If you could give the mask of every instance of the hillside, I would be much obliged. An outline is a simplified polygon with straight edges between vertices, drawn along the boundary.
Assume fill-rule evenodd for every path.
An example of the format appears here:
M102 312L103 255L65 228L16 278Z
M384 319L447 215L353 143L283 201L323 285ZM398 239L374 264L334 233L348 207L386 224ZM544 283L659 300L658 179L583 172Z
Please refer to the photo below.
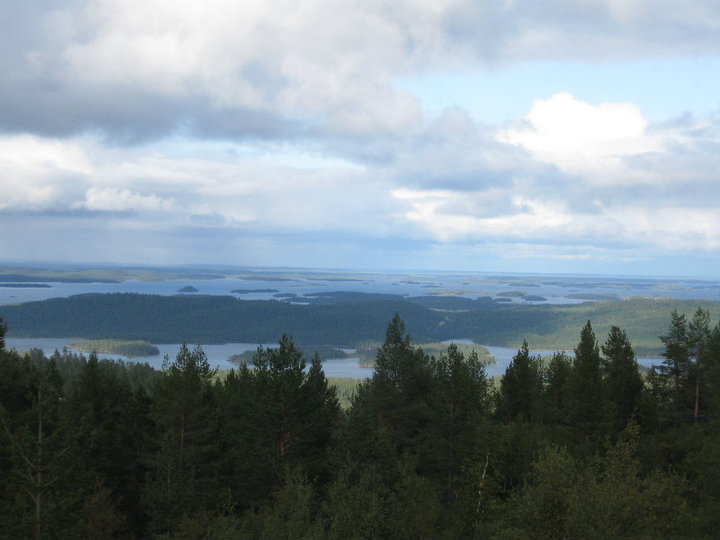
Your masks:
M714 319L720 318L720 304L715 302L644 299L582 303L574 305L514 305L498 303L482 298L471 300L454 297L429 297L382 299L354 297L355 301L298 305L277 301L246 301L227 296L164 296L114 293L110 294L87 294L0 307L0 315L8 324L8 337L54 337L81 336L87 339L114 339L143 340L153 343L197 342L202 343L249 342L273 342L286 332L300 344L352 345L382 335L387 322L397 312L406 322L415 340L427 342L466 338L481 344L517 348L525 338L534 349L573 349L577 343L580 328L590 319L598 336L606 336L612 323L625 329L638 355L657 356L663 348L658 336L665 332L673 309L690 314L700 307L708 310Z

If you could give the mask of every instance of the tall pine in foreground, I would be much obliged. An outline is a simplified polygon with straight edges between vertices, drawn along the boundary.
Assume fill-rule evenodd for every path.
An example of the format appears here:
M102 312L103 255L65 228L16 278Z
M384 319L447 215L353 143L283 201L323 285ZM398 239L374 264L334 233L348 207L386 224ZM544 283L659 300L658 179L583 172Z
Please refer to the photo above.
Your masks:
M602 379L599 346L589 320L581 331L580 341L575 350L575 356L569 382L570 394L570 406L569 417L571 424L577 431L579 438L578 442L585 447L585 451L590 451L598 445L604 433L605 408L602 392Z
M639 372L633 349L625 331L616 326L612 326L605 343L601 346L604 356L606 376L604 381L605 391L608 401L609 412L615 433L622 431L636 412L639 406L643 389L643 382Z
M527 341L523 341L522 345L506 369L500 383L497 404L497 414L499 419L505 422L538 420L541 416L541 399L543 388L543 376L541 359L530 355Z
M312 480L327 478L326 459L339 418L340 411L335 389L329 387L318 357L313 358L309 371L305 372L306 364L303 353L288 336L283 336L277 348L259 348L254 357L255 369L252 373L256 402L253 406L254 432L260 467L266 472L269 491L275 491L283 482L288 468L302 467Z
M386 474L394 469L398 459L406 452L416 453L422 449L421 441L425 434L432 412L429 403L432 375L429 359L422 350L412 347L410 337L405 331L405 324L396 313L387 329L385 341L377 352L375 369L372 378L360 385L353 403L349 416L348 436L352 442L350 450L360 462L379 467Z
M217 478L216 469L220 462L216 410L210 382L214 372L210 367L206 356L200 347L192 351L183 344L174 361L170 362L167 357L164 365L164 376L157 383L153 400L152 414L155 425L155 451L149 464L150 472L145 486L144 503L151 517L151 528L156 532L172 534L183 517L193 515L206 506L213 507L218 504L218 493L214 482Z

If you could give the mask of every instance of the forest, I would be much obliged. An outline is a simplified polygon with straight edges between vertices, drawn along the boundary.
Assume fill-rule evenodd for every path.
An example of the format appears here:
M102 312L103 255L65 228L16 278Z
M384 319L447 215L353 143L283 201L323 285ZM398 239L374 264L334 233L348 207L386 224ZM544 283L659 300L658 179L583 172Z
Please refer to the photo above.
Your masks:
M416 343L469 339L479 344L518 349L525 338L534 349L571 350L576 345L577 331L589 318L600 335L605 335L615 325L625 330L639 356L657 356L664 350L657 336L663 330L670 311L690 312L700 307L714 318L720 318L720 302L677 300L666 298L638 298L567 305L512 305L495 302L487 297L472 299L454 296L421 296L417 297L349 292L319 294L314 300L303 298L307 305L275 300L242 300L229 296L169 296L123 293L87 294L0 306L0 317L12 323L8 333L13 337L58 337L81 336L86 339L142 340L152 343L226 343L230 342L273 343L284 333L292 335L296 344L307 347L312 346L356 347L363 342L380 342L387 324L395 313L401 313Z
M478 358L451 345L436 357L415 346L398 313L387 324L372 377L360 384L348 406L342 408L316 357L308 360L291 337L283 336L277 348L258 348L251 367L220 374L210 368L202 348L183 348L158 371L145 365L100 360L64 351L47 358L38 350L23 354L4 348L5 325L0 321L0 491L0 529L7 538L343 538L715 538L720 522L720 330L705 309L699 308L690 315L668 312L662 342L664 363L645 374L639 373L632 344L623 328L613 325L606 335L597 337L590 320L579 329L573 357L560 352L545 360L531 355L525 341L500 379L488 379Z

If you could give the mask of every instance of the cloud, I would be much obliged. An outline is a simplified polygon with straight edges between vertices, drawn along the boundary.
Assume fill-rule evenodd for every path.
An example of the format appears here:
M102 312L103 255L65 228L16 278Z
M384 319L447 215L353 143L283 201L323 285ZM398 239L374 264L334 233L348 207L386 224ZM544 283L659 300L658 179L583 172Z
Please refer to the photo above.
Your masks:
M82 188L92 170L92 164L83 147L73 142L54 141L27 135L18 136L0 136L0 190L2 194L0 201L0 210L17 209L33 210L62 207L68 203Z
M312 260L313 253L341 263L341 253L359 260L363 253L429 266L449 254L469 264L486 251L501 259L513 252L568 261L610 259L652 258L652 252L712 251L719 248L716 215L720 188L714 173L720 166L720 117L682 112L662 123L648 123L641 102L595 100L557 88L527 104L526 114L502 126L479 124L459 103L438 112L423 110L419 98L395 85L404 77L482 70L489 75L507 66L536 61L598 63L717 53L720 7L712 1L690 0L680 8L670 2L592 0L586 2L511 0L505 2L378 0L329 4L315 0L168 2L161 0L67 0L60 2L13 2L5 6L0 35L0 224L27 231L47 249L82 230L97 231L96 250L110 258L114 242L130 253L152 229L145 253L154 260L172 257L202 258L210 245L224 257L246 252L255 261ZM482 107L489 107L481 90L471 97Z
M0 129L62 136L98 131L114 142L135 144L184 131L195 136L238 139L310 139L347 138L358 141L412 135L422 127L423 115L416 97L392 86L397 76L457 68L470 69L541 60L605 61L654 58L669 54L701 55L717 53L720 10L711 0L688 0L679 10L675 3L660 10L656 2L604 0L584 2L514 0L506 2L378 0L331 5L317 0L276 2L217 0L203 2L151 0L129 0L121 3L98 0L66 0L62 2L15 2L4 6L4 19L0 57L4 75L0 81Z
M148 195L144 195L125 189L121 190L116 188L102 188L92 187L86 193L85 202L74 205L76 207L83 207L89 210L106 211L143 211L170 210L173 205L173 200L169 199L164 199L154 194Z
M529 114L521 121L497 134L500 141L526 148L539 160L555 165L568 174L586 174L597 182L610 184L618 181L618 174L624 172L625 167L623 161L624 157L664 151L665 143L660 136L647 134L647 125L638 106L631 103L604 103L593 105L577 100L570 94L562 93L545 100L535 100Z

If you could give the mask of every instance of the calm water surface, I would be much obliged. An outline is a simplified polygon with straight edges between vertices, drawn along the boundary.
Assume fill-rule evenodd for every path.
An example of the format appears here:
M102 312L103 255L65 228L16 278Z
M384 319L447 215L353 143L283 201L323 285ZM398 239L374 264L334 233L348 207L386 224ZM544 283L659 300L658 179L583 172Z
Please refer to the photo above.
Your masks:
M237 366L228 362L228 356L258 349L258 344L242 343L229 343L218 345L201 345L212 368L227 370L237 368ZM6 348L26 351L32 349L41 349L45 355L50 356L57 350L61 350L69 343L75 341L82 341L82 338L6 338ZM350 357L346 358L325 360L322 364L326 377L340 377L360 379L369 378L372 374L372 369L359 366L357 358ZM156 369L161 369L165 355L171 360L175 358L182 344L155 344L160 351L159 355L129 359L120 355L98 354L100 358L147 364ZM486 367L486 373L488 377L502 376L517 351L516 349L488 346L484 347L495 356L496 363ZM662 358L638 358L638 364L649 367L653 365L662 363ZM538 354L545 355L549 351L529 351L534 355ZM455 343L467 343L467 340L455 340ZM188 344L191 349L196 346Z

